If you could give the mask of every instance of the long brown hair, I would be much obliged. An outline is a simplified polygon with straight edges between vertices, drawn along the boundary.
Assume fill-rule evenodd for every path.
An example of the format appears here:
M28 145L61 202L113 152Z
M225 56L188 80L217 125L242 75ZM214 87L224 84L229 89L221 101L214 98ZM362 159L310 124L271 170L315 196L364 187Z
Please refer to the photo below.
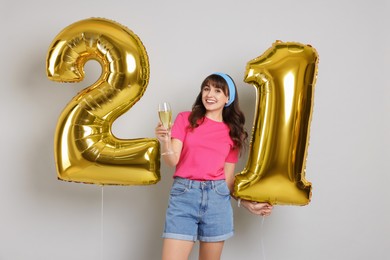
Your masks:
M222 114L224 123L226 123L230 130L229 134L234 144L234 149L242 150L246 145L248 134L244 127L245 121L245 117L239 106L239 102L236 87L234 83L234 88L236 89L236 93L234 101L228 106L223 108ZM216 74L212 74L205 78L201 85L201 89L192 107L192 111L189 117L190 128L194 129L203 123L206 112L206 109L203 104L202 99L202 92L203 88L207 85L211 85L217 88L222 89L226 96L229 96L229 91L227 83L224 78Z

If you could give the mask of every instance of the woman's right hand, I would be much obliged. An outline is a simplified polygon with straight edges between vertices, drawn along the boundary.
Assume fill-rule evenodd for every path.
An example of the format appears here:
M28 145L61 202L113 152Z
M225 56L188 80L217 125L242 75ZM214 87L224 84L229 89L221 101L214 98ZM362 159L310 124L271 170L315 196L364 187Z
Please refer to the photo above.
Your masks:
M171 134L170 130L168 130L160 123L159 122L155 129L155 134L160 143L161 154L164 159L165 163L169 166L173 167L176 166L179 160L181 153L182 146L182 142L178 139L171 139Z
M170 130L168 130L163 126L161 122L159 122L156 127L155 130L155 134L158 140L162 143L168 143L166 142L170 141Z

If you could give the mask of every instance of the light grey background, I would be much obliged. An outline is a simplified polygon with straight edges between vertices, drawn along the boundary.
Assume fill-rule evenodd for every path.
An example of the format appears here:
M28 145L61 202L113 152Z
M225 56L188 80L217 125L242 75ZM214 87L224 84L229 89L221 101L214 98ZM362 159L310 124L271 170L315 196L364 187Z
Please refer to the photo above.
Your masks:
M114 260L136 259L147 260L159 259L162 243L161 236L172 171L162 164L162 181L152 186L103 187L57 181L53 153L53 137L58 117L63 108L76 93L96 80L101 70L95 61L86 64L87 79L79 84L61 84L49 81L45 73L45 60L49 45L58 32L73 22L90 17L105 17L125 25L141 38L148 52L151 72L149 85L144 96L132 109L114 123L114 133L121 138L154 137L154 128L157 122L156 104L166 100L171 103L175 112L190 109L202 79L213 71L223 71L232 75L238 86L242 107L248 119L247 129L251 129L255 100L255 88L243 82L246 63L264 52L275 40L294 41L310 44L317 49L320 59L306 173L307 179L313 183L313 198L308 206L278 206L265 222L234 205L236 235L226 242L223 259L311 260L388 259L390 235L389 181L390 141L389 101L390 97L388 63L389 55L389 1L337 0L318 1L306 0L288 1L233 0L99 1L55 1L51 0L19 1L1 1L1 90L0 225L0 260L46 259L65 260L107 259ZM245 156L237 166L236 173L243 169ZM196 251L190 258L196 259Z

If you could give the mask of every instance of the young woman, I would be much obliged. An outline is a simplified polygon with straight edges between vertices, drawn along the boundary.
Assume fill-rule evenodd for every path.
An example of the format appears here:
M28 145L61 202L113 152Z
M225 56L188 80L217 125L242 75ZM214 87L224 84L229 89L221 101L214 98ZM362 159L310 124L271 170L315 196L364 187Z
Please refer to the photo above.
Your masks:
M233 235L233 213L230 201L230 195L234 187L234 169L240 153L244 147L248 135L244 128L245 118L239 107L236 87L231 77L223 73L214 73L206 78L201 85L201 89L190 112L182 112L178 114L170 132L159 123L154 132L161 143L161 152L164 162L168 165L176 168L168 205L163 236L164 240L162 256L162 260L183 260L188 258L195 241L200 240L199 253L199 259L217 260L221 257L224 241ZM266 216L272 212L272 206L267 203L255 203L248 201L240 201L242 205L254 214Z

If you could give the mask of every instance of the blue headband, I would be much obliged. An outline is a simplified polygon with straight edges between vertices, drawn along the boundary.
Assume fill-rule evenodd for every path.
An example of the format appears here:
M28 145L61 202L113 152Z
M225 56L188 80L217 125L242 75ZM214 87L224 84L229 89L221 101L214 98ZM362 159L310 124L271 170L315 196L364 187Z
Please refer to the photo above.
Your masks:
M226 74L217 72L218 73L213 73L214 75L218 75L222 77L226 82L228 86L229 92L229 100L225 107L227 107L232 104L235 98L235 85L232 79Z

